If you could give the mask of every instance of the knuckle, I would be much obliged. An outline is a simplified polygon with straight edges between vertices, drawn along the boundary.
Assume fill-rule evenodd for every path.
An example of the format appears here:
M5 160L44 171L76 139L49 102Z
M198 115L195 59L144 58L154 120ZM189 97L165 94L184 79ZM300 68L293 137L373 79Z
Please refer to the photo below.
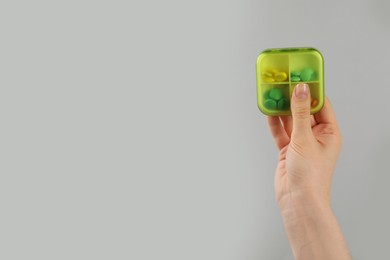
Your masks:
M322 131L325 135L326 134L336 135L336 130L333 125L329 124L325 124L326 125L323 125Z
M295 117L302 119L308 119L310 116L310 112L308 108L301 106L297 106L296 108L295 106L295 110L294 113Z
M340 149L343 143L343 138L339 130L336 126L329 124L327 124L323 126L322 133L327 135L331 135L335 137L335 139L334 137L335 142Z

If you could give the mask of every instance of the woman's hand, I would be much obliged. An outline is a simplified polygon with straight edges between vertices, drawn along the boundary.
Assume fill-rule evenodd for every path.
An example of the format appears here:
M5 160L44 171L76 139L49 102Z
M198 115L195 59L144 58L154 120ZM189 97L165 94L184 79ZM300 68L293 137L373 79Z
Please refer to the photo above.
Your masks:
M342 141L341 136L333 110L327 98L323 109L318 113L314 115L310 115L310 90L308 84L298 84L295 89L292 97L291 104L292 116L268 117L268 124L277 146L280 150L279 161L276 172L275 179L275 187L276 199L282 208L283 204L293 196L309 196L325 206L330 204L330 188L333 173L341 147Z
M330 190L332 177L341 147L342 142L340 133L332 107L327 99L324 106L320 112L314 115L310 115L310 90L308 84L299 84L295 87L291 102L292 116L268 117L268 122L270 129L280 153L275 178L275 192L277 201L279 205L287 234L295 259L304 260L327 260L331 259L344 260L351 260L346 244L336 219L330 206Z

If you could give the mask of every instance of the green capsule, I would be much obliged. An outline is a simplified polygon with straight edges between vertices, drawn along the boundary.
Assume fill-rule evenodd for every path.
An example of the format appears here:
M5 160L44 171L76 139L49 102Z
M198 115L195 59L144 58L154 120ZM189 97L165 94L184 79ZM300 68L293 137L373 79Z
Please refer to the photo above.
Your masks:
M299 77L301 73L300 71L292 71L291 74L292 77L296 76Z
M297 82L301 81L301 78L298 76L292 76L291 79L292 82Z
M300 77L302 81L306 82L312 80L314 72L314 70L309 68L304 68L306 69L302 70Z
M279 100L277 104L278 109L281 110L285 110L289 108L289 101L285 98L283 98Z
M271 99L267 99L264 102L264 106L268 109L272 109L270 110L276 109L277 105L276 101Z
M274 88L270 90L269 95L270 98L276 101L280 100L282 97L282 92L281 90L277 88Z

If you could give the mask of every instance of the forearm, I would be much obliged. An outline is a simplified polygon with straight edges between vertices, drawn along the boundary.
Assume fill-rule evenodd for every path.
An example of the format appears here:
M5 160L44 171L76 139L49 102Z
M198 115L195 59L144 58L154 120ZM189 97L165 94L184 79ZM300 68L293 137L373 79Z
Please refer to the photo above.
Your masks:
M310 195L300 199L293 199L289 198L284 201L281 206L281 211L286 231L294 256L296 260L327 260L331 259L344 260L350 260L351 258L348 252L347 246L335 217L330 207L325 203L319 203L315 199L310 199Z

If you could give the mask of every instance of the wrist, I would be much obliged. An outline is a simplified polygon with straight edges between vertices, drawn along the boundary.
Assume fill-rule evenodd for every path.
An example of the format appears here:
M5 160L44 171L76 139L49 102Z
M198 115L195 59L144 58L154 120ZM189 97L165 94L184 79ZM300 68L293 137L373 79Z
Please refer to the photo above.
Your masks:
M329 203L314 196L299 194L292 194L289 196L285 196L281 202L281 208L282 218L292 251L296 259L346 259L350 260L347 247L341 232L334 214Z
M328 194L324 194L304 191L300 191L298 192L290 192L286 194L278 201L282 216L284 218L295 220L302 218L309 217L314 215L328 213L333 213L330 204L330 199Z

